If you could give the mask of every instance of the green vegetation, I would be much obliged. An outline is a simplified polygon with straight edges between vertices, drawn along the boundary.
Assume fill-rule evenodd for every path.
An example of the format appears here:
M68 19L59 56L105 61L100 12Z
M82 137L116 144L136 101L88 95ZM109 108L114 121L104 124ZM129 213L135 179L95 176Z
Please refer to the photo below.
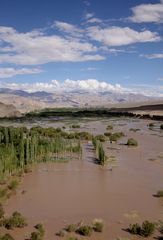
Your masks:
M138 128L130 128L130 131L135 132L140 131L140 129Z
M80 226L77 230L77 233L81 234L79 235L87 236L91 236L92 234L92 227L88 225L82 225L84 226Z
M127 145L130 146L138 146L138 142L134 139L133 138L129 138L127 142Z
M153 128L154 127L154 123L149 123L148 127L149 125L149 128Z
M16 190L19 183L16 179L14 179L9 183L8 188L10 190L15 191Z
M55 234L60 237L64 237L65 235L65 231L61 230Z
M78 238L74 237L68 237L67 240L78 240Z
M68 232L74 232L78 229L77 228L76 224L71 224L67 226L65 230Z
M159 197L163 197L163 190L159 190L158 192L157 190L156 196Z
M155 227L154 223L152 223L148 221L144 221L142 224L141 231L141 235L145 237L147 237L153 234L155 230Z
M117 140L124 136L124 133L122 132L117 132L112 134L111 134L110 138L110 142L113 143L113 142L117 142Z
M140 235L141 231L141 226L137 223L133 224L131 224L128 230L131 234Z
M101 233L103 231L104 225L103 220L99 219L94 219L92 223L87 225L82 222L81 222L77 224L70 224L65 228L61 230L57 233L56 234L57 236L64 237L67 231L69 233L74 233L84 236L91 236L93 232L97 232ZM74 237L69 237L66 239L70 239L75 240L78 238Z
M106 129L107 130L113 130L113 126L112 125L108 125Z
M1 237L0 235L0 240L14 240L14 239L11 235L7 233L8 234L6 234L3 236Z
M90 135L86 133L75 133L71 137L69 133L64 132L59 128L48 128L34 127L30 129L30 130L24 127L19 128L7 127L0 127L0 179L2 179L6 174L10 176L15 174L20 175L24 172L29 172L32 164L40 162L53 161L65 158L67 158L68 155L72 157L74 153L81 155L81 150L80 139L86 139L90 137ZM10 190L15 190L18 184L17 180L13 180L9 183L8 188ZM4 191L0 190L0 195L4 195Z
M8 229L18 228L22 228L28 225L27 224L27 223L25 218L18 212L14 212L11 217L7 218L2 218L1 222L1 226L3 226Z
M161 130L163 130L163 124L161 124L160 127Z
M105 142L106 139L104 135L100 134L101 135L97 135L96 134L95 139L100 141L101 142Z
M132 224L131 224L128 230L131 234L134 234L139 235L145 237L151 236L154 233L155 229L155 224L146 220L146 221L143 222L141 227L138 223Z
M113 134L109 132L105 132L104 135L107 137L109 137Z
M45 236L45 231L43 225L41 224L37 224L35 227L35 228L37 231L31 233L31 235L30 240L43 240L44 234Z
M93 222L93 230L96 232L102 232L104 227L104 223L103 222L101 219L95 219Z
M80 125L78 124L74 124L70 127L75 128L80 128Z
M107 155L106 157L105 152L103 146L100 141L96 139L96 137L92 139L92 143L95 149L96 153L96 158L97 156L96 162L100 165L104 166L107 161Z

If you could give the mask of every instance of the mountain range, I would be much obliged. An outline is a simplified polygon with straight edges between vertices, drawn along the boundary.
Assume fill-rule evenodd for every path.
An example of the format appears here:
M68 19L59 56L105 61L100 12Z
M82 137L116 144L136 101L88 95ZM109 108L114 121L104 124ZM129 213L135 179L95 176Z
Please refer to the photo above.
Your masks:
M52 93L44 91L29 92L21 90L15 90L7 88L0 88L0 102L8 106L12 104L13 108L13 112L17 111L17 113L23 113L35 110L46 108L50 108L69 107L78 108L83 107L87 108L92 107L109 107L111 106L133 104L133 105L138 104L143 102L146 104L154 100L163 100L161 99L154 99L150 97L139 94L128 93L108 92L109 91L103 92L91 92L75 90L70 92L71 91L58 92Z

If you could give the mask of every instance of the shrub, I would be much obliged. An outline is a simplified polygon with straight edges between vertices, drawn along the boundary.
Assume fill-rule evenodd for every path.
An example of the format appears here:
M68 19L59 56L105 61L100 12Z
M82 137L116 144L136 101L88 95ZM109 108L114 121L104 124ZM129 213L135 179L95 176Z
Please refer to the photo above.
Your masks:
M145 237L147 237L153 234L155 229L155 227L154 223L152 223L148 221L144 221L142 225L141 231L141 235Z
M97 148L98 154L98 161L97 161L99 165L100 165L104 166L107 160L107 155L106 157L104 149L102 145L103 144L99 144Z
M133 224L131 224L129 228L130 229L128 229L131 234L135 234L138 235L136 234L140 235L141 230L141 226L137 223Z
M108 125L106 129L108 130L112 130L113 128L113 126L112 125Z
M0 190L0 198L4 198L7 194L7 189L5 188L1 189Z
M96 138L95 139L100 141L101 142L105 142L105 140L106 140L104 135L98 135L94 137Z
M67 226L66 229L67 232L75 232L77 228L78 227L74 224L71 224Z
M39 233L40 232L32 232L31 235L30 240L42 240L42 238Z
M160 127L161 130L163 130L163 124L161 124Z
M142 224L142 226L141 226L137 223L130 225L129 229L128 230L131 234L142 235L140 236L146 237L150 236L154 233L155 227L154 223L150 222L146 220L146 222L145 220Z
M135 132L140 131L140 129L136 128L131 128L130 131Z
M14 191L16 190L18 185L18 181L17 180L13 180L9 183L8 188L9 190Z
M104 225L102 220L100 219L95 219L93 222L93 230L96 232L102 232L103 230Z
M5 234L4 236L0 237L0 240L14 240L14 238L9 234Z
M65 232L62 230L61 230L55 234L60 237L64 237L65 236Z
M150 128L154 127L154 123L149 123L148 127L149 125L149 129Z
M80 128L80 125L78 124L74 124L70 127L75 128Z
M41 237L44 237L45 233L45 232L44 228L42 224L37 224L35 227L38 231Z
M163 226L162 224L159 228L159 231L162 235L163 233Z
M22 228L28 225L27 224L27 223L25 218L18 212L14 212L11 217L7 218L6 217L3 221L3 226L8 229L17 228Z
M157 190L156 196L159 197L163 197L163 190L159 190L158 192Z
M112 134L110 132L106 132L103 134L107 137L110 137Z
M124 136L124 133L122 132L115 132L117 133L113 133L110 137L110 142L117 142L118 139Z
M127 142L127 145L130 146L138 146L138 142L134 139L133 138L129 138Z
M80 235L87 236L91 236L92 232L92 227L87 225L83 225L85 226L80 226L77 231Z

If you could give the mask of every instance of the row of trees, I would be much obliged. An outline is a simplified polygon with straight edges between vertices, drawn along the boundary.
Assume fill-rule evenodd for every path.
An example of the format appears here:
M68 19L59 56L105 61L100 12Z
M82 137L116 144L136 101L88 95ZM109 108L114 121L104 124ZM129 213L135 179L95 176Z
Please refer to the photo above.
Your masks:
M24 127L17 128L11 127L0 127L0 174L4 174L7 172L10 174L18 170L25 170L26 167L36 162L40 162L52 160L58 160L68 157L66 156L72 157L76 153L79 157L81 154L81 149L80 140L74 139L69 140L60 135L60 130L56 129L34 128L28 129Z

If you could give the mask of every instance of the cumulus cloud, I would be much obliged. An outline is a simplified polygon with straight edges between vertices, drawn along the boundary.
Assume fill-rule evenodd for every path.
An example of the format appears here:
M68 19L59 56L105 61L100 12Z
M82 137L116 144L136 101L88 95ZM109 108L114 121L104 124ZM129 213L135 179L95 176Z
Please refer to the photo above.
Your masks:
M97 47L90 43L74 38L66 38L61 36L55 35L48 35L41 31L34 31L23 33L17 32L14 28L8 27L4 27L0 26L0 40L3 45L1 48L4 47L5 51L1 52L0 50L0 63L12 63L22 65L31 65L44 64L50 62L64 62L68 61L75 62L77 61L102 60L105 58L97 53L98 50Z
M150 22L159 23L163 22L163 1L159 2L161 3L151 4L143 4L136 6L132 8L132 15L129 19L133 22L139 23L146 22L146 23Z
M148 59L163 59L163 53L156 53L152 54L142 54L139 56L144 57Z
M122 91L123 88L118 84L113 85L106 82L101 82L95 79L82 80L78 80L74 81L75 80L66 79L64 83L64 88L67 89L78 90L95 91Z
M74 25L64 22L59 21L55 21L52 27L56 28L65 34L57 34L59 35L53 33L49 34L45 31L39 30L35 30L28 32L19 32L15 29L11 27L0 26L0 64L7 63L15 64L20 65L36 65L45 64L51 62L71 62L94 61L104 60L106 58L103 54L102 47L115 46L121 46L135 43L146 42L155 42L160 40L158 33L145 30L139 32L127 27L115 27L117 26L103 28L97 25L83 28L80 28ZM96 23L102 21L94 17L92 13L87 13L87 21ZM96 46L94 41L98 41L101 45ZM109 51L104 52L109 54Z
M89 37L94 40L101 42L109 46L119 46L131 44L136 43L151 42L155 42L160 40L160 38L156 32L152 32L148 30L143 31L139 32L132 29L128 27L117 27L115 26L107 28L103 28L96 26L92 26L87 29Z
M59 91L57 92L72 91L78 91L99 92L109 91L116 92L121 92L125 91L125 88L122 87L118 84L113 85L103 81L99 81L96 79L76 80L66 79L66 80L62 82L57 80L52 80L52 81L48 83L46 82L26 83L2 83L1 82L0 87L7 87L13 89L19 89L24 90L29 92L40 91L45 91L52 92Z
M43 70L36 68L23 68L19 69L13 68L0 68L0 78L8 78L18 75L34 74L37 74L43 72Z
M62 82L57 80L53 80L50 82L46 82L24 83L20 83L0 82L0 87L13 89L16 90L23 90L29 92L44 91L52 93L62 93L78 91L83 91L92 94L100 93L105 92L117 94L140 94L151 97L163 97L163 86L141 85L135 85L128 87L124 87L119 84L111 84L107 82L103 81L100 81L96 79L76 80L66 79L66 80ZM162 78L160 78L161 82Z

